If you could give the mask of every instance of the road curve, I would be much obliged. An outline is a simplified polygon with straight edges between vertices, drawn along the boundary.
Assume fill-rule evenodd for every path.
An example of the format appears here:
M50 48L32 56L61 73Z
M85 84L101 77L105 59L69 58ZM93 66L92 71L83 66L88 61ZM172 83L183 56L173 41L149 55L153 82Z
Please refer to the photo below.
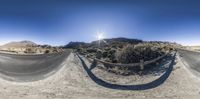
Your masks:
M43 79L53 74L62 67L62 63L67 57L71 52L71 50L65 50L67 51L56 53L51 54L33 55L16 55L10 54L0 53L0 77L7 80L23 82L35 81Z
M200 73L200 52L197 52L185 50L178 50L180 56L182 60L186 62L189 68L193 70L191 71L195 71L199 73Z

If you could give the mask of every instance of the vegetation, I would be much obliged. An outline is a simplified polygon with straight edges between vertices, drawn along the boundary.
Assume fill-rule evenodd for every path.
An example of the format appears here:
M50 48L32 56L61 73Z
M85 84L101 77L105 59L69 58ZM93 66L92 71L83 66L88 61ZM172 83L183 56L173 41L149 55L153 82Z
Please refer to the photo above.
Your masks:
M146 61L154 59L166 53L166 50L164 50L159 46L154 46L151 44L139 44L137 45L129 45L125 46L122 50L117 52L116 54L117 62L122 63L136 63L140 62L140 60Z
M69 46L73 48L80 53L80 54L85 55L90 58L97 58L108 62L115 63L124 63L126 64L131 63L135 63L140 62L140 60L146 61L154 59L170 51L174 50L174 46L178 45L174 43L164 42L155 41L153 42L146 42L141 40L135 39L118 38L114 38L112 39L105 39L100 41L94 41L90 43L86 43L80 42L81 43L75 42L73 45L73 42L70 42L68 46L67 44L68 48Z

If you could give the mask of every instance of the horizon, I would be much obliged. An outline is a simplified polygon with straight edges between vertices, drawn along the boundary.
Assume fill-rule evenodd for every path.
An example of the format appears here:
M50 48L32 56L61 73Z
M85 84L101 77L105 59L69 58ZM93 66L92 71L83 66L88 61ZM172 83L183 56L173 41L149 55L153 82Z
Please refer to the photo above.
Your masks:
M44 44L36 42L29 40L20 40L16 41L9 41L1 44L0 42L0 46L1 46L5 45L9 43L18 42L29 41L33 43L36 43L38 45L44 45L57 46L64 46L70 43L71 42L78 42L91 43L94 41L98 41L99 40L94 40L89 42L79 41L71 41L66 44L62 45L56 45ZM104 39L110 39L121 38L130 39L134 39L141 40L145 42L150 42L154 40L144 40L136 38L132 38L122 37L116 37L114 38L101 38ZM157 41L160 42L164 42L175 43L179 44L180 43L175 42L165 41ZM190 46L188 45L183 45L181 44L183 46ZM155 39L154 41L156 41ZM197 44L197 46L198 46L198 45Z
M65 45L72 41L89 42L99 39L96 37L99 32L103 33L103 38L115 38L119 37L132 38L140 39L146 41L164 41L175 42L182 45L187 46L200 46L200 39L197 37L200 37L199 29L200 23L200 5L199 7L200 1L194 0L164 0L166 1L158 0L154 0L147 2L144 0L136 1L138 0L111 0L107 1L103 0L87 0L83 1L79 0L71 1L57 0L59 1L51 0L41 0L43 1L36 0L24 1L22 0L9 2L9 1L0 1L0 22L0 45L2 45L12 41L20 41L27 40L32 41L39 44L46 44L56 46Z

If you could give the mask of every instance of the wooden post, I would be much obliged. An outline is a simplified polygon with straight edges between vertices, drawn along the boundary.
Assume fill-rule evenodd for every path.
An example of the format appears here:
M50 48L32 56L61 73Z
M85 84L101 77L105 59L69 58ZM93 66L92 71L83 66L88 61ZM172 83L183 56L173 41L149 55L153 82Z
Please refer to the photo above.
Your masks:
M140 69L143 70L144 68L144 61L142 60L140 60Z

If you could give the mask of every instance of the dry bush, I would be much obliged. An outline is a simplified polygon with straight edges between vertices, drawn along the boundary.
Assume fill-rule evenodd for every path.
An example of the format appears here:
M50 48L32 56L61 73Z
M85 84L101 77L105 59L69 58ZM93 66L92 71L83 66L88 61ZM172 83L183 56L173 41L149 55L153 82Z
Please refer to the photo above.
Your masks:
M50 53L50 50L48 49L46 49L44 53L46 54Z
M94 48L89 48L85 50L89 53L96 53L98 50Z
M23 52L26 53L35 53L35 52L34 48L25 48L27 49Z
M164 53L159 46L155 46L150 44L140 44L135 46L133 45L128 45L121 50L122 51L117 51L116 56L118 62L123 63L137 63L141 61L139 60L143 60L146 61L151 60L160 56L164 54Z

